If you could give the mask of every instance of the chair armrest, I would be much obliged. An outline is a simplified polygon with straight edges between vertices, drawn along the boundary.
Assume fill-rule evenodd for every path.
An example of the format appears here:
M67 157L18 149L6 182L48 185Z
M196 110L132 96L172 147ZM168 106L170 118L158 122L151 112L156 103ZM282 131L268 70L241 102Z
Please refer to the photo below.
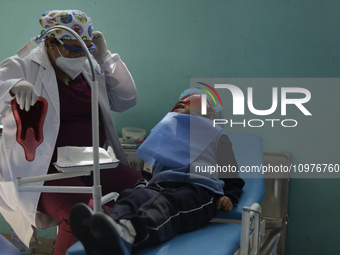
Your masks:
M264 230L264 224L261 224L261 206L255 202L251 207L243 207L242 218L241 230L240 251L240 255L257 254L260 248L260 242L262 234L260 230Z

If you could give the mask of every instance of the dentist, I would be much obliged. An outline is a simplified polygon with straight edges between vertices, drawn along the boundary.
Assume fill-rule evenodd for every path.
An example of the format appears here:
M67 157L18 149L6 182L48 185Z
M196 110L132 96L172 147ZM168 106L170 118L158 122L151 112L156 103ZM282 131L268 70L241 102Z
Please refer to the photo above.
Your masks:
M57 160L57 148L63 146L92 146L91 105L91 72L89 63L80 44L72 34L63 30L56 30L50 34L48 38L21 60L17 55L10 57L0 63L0 120L4 126L0 148L0 212L11 226L23 242L28 246L33 232L31 225L43 230L61 224L54 247L54 255L65 254L67 248L78 240L71 233L69 223L69 214L73 205L81 202L91 206L91 194L77 194L26 192L17 192L14 183L17 177L25 177L50 174L57 172L52 163ZM93 32L91 18L81 11L75 10L55 10L44 13L40 19L40 23L45 29L58 25L66 26L76 31L84 41L94 59L95 70L98 83L98 97L100 113L100 126L99 130L100 146L111 145L120 163L116 169L101 170L101 182L103 195L113 191L120 193L127 188L131 188L142 176L136 171L130 168L119 141L112 119L110 111L122 112L132 107L136 104L138 96L133 78L118 54L113 54L107 49L107 45L102 32ZM38 95L43 97L49 102L43 129L44 141L37 147L34 160L30 162L26 160L24 149L16 140L16 133L17 129L11 106L11 101L16 98L20 108L27 111L36 103ZM87 176L30 184L39 186L43 185L60 186L92 186L92 176Z

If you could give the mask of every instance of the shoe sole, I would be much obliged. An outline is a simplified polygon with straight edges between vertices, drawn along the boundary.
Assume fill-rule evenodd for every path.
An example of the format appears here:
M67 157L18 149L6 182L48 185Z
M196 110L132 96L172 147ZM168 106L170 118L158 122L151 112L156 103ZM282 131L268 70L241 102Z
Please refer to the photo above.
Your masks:
M90 228L90 220L93 215L92 211L87 205L83 204L76 204L72 209L70 215L70 224L73 235L80 240L83 245L87 255L100 255L99 248L100 245L92 235Z
M91 219L90 226L92 234L96 240L100 243L100 250L102 253L102 255L130 255L130 253L127 249L122 239L116 229L115 226L117 223L108 216L102 213L99 213L94 215Z

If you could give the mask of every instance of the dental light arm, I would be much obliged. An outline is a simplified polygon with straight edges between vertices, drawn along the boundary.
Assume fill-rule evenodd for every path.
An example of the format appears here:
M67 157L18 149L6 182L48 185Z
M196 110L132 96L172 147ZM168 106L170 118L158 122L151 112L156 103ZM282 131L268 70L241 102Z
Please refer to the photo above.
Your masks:
M33 38L18 50L17 53L20 58L24 58L25 56L29 54L29 53L36 45L40 44L41 40L40 41L38 37L37 38Z
M101 198L102 198L100 182L99 156L99 129L98 106L98 85L92 60L91 61L90 53L85 43L75 31L65 26L61 26L57 25L47 30L41 35L35 38L32 38L29 42L19 49L17 53L20 58L24 58L30 51L35 45L39 45L47 35L56 30L62 29L67 31L74 35L81 45L89 61L92 74L91 92L92 110L92 126L93 148L93 173L94 179L93 192L94 208L94 212L96 213L101 211Z

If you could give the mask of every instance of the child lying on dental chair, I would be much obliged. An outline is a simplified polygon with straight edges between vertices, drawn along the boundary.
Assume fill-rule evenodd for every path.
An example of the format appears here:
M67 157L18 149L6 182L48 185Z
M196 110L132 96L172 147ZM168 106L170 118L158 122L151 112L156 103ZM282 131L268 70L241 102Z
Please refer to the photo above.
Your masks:
M93 215L92 210L84 204L79 204L73 207L71 214L71 228L73 233L82 243L88 255L93 254L128 254L141 248L158 244L169 240L177 234L196 230L206 224L215 216L216 210L221 209L228 212L232 210L234 205L238 203L238 199L242 193L244 182L238 175L238 168L229 138L219 126L213 127L213 120L218 113L207 101L207 115L201 116L201 93L191 93L181 98L176 104L171 113L167 114L160 123L156 125L149 136L137 150L138 155L145 161L154 165L152 176L148 182L142 180L137 183L134 189L128 189L121 193L109 216L102 213ZM211 166L225 167L234 170L222 175L216 171L211 171Z

